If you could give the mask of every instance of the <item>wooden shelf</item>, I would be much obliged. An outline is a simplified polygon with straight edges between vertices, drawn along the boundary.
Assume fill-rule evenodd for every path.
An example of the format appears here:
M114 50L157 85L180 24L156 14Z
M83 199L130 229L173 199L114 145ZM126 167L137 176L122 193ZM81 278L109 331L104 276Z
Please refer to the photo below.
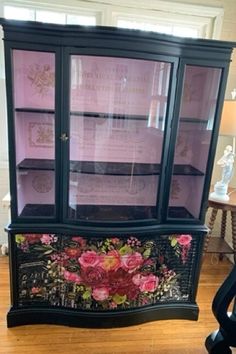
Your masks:
M126 221L130 220L151 219L156 219L157 209L153 206L137 206L115 205L75 205L73 208L69 206L69 218L73 219L90 220L105 220ZM26 217L46 216L48 217L53 216L54 212L54 205L46 204L26 204L21 213L21 216ZM176 218L193 219L193 216L188 212L186 208L182 207L169 207L169 217Z
M160 175L161 169L160 164L134 163L136 164L128 163L109 162L89 161L70 161L70 172L90 174L105 175L118 175L127 176L134 175L138 176L147 175ZM18 170L55 170L55 161L50 159L23 159L17 166ZM174 175L204 176L204 174L200 171L191 165L186 165L180 164L174 166Z
M234 254L234 252L233 250L223 238L219 237L211 237L209 241L208 247L206 252L209 253L217 253L230 254Z
M97 112L90 112L74 111L70 111L70 116L86 117L97 118L102 118L109 119L107 118L115 119L148 120L148 115L144 115L124 114L113 113ZM55 114L55 109L39 108L23 107L14 108L16 112L34 113ZM208 119L202 119L187 117L180 117L179 120L182 123L189 123L206 124L208 123ZM159 121L161 122L163 121L163 117L159 117Z
M25 107L21 107L23 108L15 108L16 113L17 112L29 113L33 113L50 114L55 114L55 110L51 109L35 108Z

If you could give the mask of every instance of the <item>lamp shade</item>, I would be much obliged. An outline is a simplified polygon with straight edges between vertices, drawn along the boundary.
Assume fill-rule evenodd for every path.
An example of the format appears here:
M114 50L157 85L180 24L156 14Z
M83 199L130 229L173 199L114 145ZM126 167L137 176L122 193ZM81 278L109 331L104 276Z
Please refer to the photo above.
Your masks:
M224 103L223 110L221 118L220 133L218 134L222 135L231 136L236 136L236 100L225 100Z

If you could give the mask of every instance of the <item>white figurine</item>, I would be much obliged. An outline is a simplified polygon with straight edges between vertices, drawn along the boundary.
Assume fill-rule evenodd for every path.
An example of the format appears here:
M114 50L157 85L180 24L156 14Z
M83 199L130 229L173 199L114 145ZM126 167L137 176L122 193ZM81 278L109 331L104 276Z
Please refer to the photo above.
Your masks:
M221 180L216 183L214 187L214 192L210 194L210 198L222 201L228 201L229 197L227 193L228 187L228 185L232 177L233 173L234 156L235 156L233 149L231 145L227 145L224 151L224 155L217 161L217 164L222 167L222 176Z

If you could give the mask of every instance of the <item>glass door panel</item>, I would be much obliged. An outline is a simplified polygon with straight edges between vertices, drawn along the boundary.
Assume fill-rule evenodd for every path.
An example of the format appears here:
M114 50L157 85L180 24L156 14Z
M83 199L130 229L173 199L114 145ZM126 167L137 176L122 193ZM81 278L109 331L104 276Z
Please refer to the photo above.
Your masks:
M21 50L15 49L13 52L13 67L14 101L15 137L16 153L17 196L18 215L26 217L38 217L42 216L50 217L54 215L55 209L55 124L55 53Z
M186 65L184 77L184 86L181 104L175 152L174 159L174 163L169 202L168 216L171 218L188 218L193 219L199 217L203 190L209 152L212 135L212 130L214 125L216 105L221 74L221 69L216 68Z
M156 208L161 159L171 67L169 63L121 58L71 55L70 118L70 161L69 184L69 203L68 216L73 219L126 221L125 220L156 218Z

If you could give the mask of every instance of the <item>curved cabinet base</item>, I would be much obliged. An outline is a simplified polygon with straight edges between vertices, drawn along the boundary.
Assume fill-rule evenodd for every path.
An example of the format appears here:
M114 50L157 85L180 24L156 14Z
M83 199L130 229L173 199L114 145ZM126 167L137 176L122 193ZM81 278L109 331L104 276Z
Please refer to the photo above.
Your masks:
M130 310L123 312L96 313L88 312L81 312L70 310L51 308L17 309L11 308L7 316L7 323L8 327L31 324L52 324L72 326L76 327L99 328L103 328L122 327L134 325L156 320L179 319L197 320L199 311L197 304L169 304L167 305L160 305L144 309Z

